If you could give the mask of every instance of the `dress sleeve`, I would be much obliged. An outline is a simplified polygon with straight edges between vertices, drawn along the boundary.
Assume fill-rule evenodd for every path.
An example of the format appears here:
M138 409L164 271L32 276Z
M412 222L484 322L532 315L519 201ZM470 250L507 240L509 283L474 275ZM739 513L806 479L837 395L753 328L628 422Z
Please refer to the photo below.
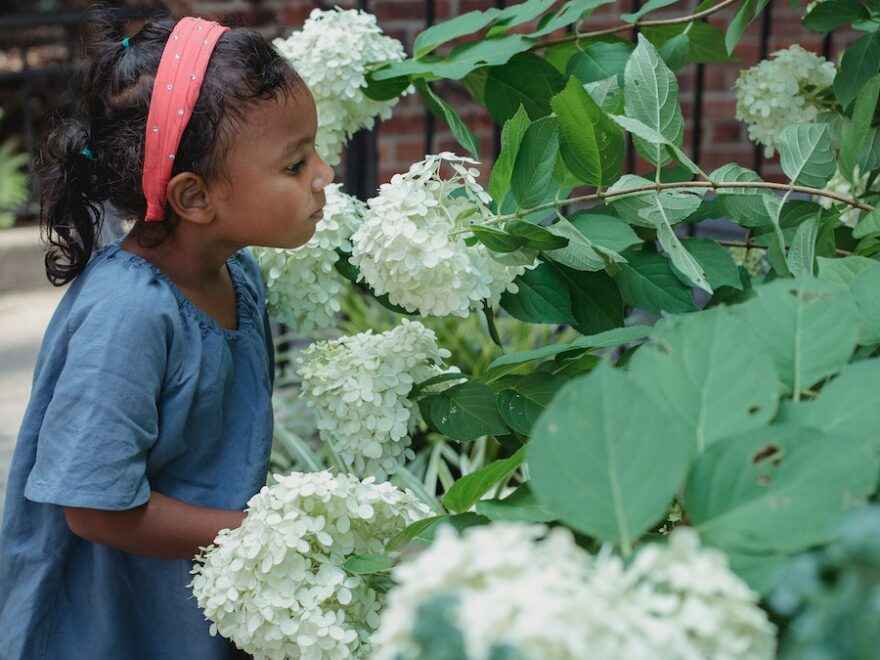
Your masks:
M25 497L35 502L109 510L122 510L137 507L149 500L151 490L146 476L147 454L157 441L159 428L159 402L167 364L170 335L168 319L151 295L126 300L113 299L96 301L85 310L68 318L67 353L40 428L34 465L26 482Z

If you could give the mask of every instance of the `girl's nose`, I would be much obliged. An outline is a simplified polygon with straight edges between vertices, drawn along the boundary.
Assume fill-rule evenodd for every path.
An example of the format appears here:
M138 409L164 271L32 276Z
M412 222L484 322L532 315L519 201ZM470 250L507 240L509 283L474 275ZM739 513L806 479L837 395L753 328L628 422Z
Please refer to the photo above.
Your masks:
M312 186L314 192L320 192L328 185L333 182L335 174L334 169L322 161L323 168L320 174L313 181Z

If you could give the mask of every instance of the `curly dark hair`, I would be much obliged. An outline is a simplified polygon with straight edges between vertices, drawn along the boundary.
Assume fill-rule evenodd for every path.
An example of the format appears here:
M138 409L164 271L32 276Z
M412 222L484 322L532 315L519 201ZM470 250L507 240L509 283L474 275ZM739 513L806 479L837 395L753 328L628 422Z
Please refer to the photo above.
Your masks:
M124 219L135 221L130 233L143 246L156 247L172 234L178 221L167 204L164 222L145 223L146 201L141 184L147 118L155 73L175 21L163 14L150 21L123 46L124 26L112 8L96 7L90 13L89 64L84 71L72 116L59 122L49 135L40 157L41 227L45 241L49 244L45 259L47 278L58 287L76 278L88 263L100 234L105 201L113 205ZM171 176L187 171L195 172L210 182L224 176L224 164L231 140L249 108L255 103L294 93L306 83L259 32L235 28L223 34L213 52L192 116L182 136ZM87 147L94 159L81 155Z

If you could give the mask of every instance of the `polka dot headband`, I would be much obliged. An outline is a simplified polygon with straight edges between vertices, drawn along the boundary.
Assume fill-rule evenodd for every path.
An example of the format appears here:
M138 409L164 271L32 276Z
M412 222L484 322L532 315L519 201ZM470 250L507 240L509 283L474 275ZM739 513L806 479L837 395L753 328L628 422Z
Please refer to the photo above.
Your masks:
M205 71L217 41L228 28L214 22L186 16L176 24L165 46L153 86L146 130L145 155L142 184L147 203L146 222L164 220L167 187L178 146L198 98Z

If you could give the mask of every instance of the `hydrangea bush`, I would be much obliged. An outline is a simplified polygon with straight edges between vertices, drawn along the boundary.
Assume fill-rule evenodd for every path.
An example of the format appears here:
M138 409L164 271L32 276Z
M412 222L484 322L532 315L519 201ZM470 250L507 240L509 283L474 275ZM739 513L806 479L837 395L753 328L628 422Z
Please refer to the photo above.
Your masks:
M408 525L426 516L428 511L414 496L373 478L359 480L352 476L325 471L308 474L295 472L276 477L277 483L262 488L248 503L246 519L238 529L222 530L212 545L196 557L191 586L200 607L211 620L211 635L222 634L258 660L282 660L286 658L334 659L368 656L370 634L377 628L383 594L372 587L368 578L346 572L346 560L358 554L382 554L388 541Z
M298 370L302 378L302 395L315 413L321 439L333 447L346 469L363 476L370 475L383 479L397 470L411 454L409 434L421 420L418 409L408 397L414 385L447 372L442 361L450 355L448 350L438 347L435 334L420 323L403 318L399 327L377 335L370 331L334 340L317 342L306 349L298 361Z
M251 248L260 266L268 292L267 300L270 316L288 325L293 332L307 335L315 331L335 326L340 308L340 298L347 282L335 267L339 257L337 250L351 251L350 237L362 219L365 205L355 198L342 192L340 184L331 184L325 188L326 202L322 217L312 238L303 246L291 250L259 247Z
M370 66L405 59L404 49L399 41L383 35L373 15L354 9L344 10L338 7L328 11L314 9L300 31L295 32L285 39L275 39L273 43L303 79L312 93L317 107L318 125L315 150L331 166L337 165L346 142L357 131L374 126L375 118L388 119L397 100L377 101L364 96L365 74Z
M604 2L528 2L466 14L428 28L415 39L410 57L364 66L363 97L389 103L412 87L447 124L465 152L430 155L382 187L367 205L334 267L360 291L402 316L477 317L499 352L485 368L456 374L443 347L415 320L404 319L388 333L366 332L313 346L299 368L337 479L371 476L409 485L434 515L411 523L381 547L358 549L342 565L342 580L369 575L374 592L391 576L399 582L384 614L374 653L403 659L475 658L768 658L775 654L775 631L757 604L807 552L837 552L843 517L877 497L880 466L880 222L880 126L875 119L880 93L880 12L856 0L816 3L804 15L805 28L822 33L852 25L860 32L834 65L801 47L787 48L741 76L737 111L784 174L772 182L737 162L707 172L686 149L676 73L688 63L728 61L746 28L768 3L727 0L695 10L686 3L649 2L612 29L633 39L591 28L591 13ZM830 621L861 616L872 594L848 580L780 616L797 617L796 627L781 627L784 653L826 644ZM501 128L501 149L482 188L478 144L462 117L431 86L440 79L460 82ZM432 464L412 463L408 450L437 436L465 452L480 446L480 467L451 468L424 488ZM495 318L566 329L538 347L516 351L497 330ZM247 625L216 630L244 636L251 624L278 645L300 643L280 623L248 614ZM724 221L732 238L713 240L703 232L705 221ZM198 588L230 595L220 568ZM248 553L276 556L268 529ZM641 157L632 173L624 171L627 138ZM649 16L659 6L679 15L657 26ZM344 651L361 658L373 652L358 631L358 646ZM249 564L236 579L251 584L263 565ZM230 605L214 601L205 612L216 623ZM714 13L728 7L736 12L723 29ZM505 523L545 524L546 532ZM324 467L302 452L308 470ZM861 561L852 553L838 557L844 564ZM454 537L445 527L474 529Z

